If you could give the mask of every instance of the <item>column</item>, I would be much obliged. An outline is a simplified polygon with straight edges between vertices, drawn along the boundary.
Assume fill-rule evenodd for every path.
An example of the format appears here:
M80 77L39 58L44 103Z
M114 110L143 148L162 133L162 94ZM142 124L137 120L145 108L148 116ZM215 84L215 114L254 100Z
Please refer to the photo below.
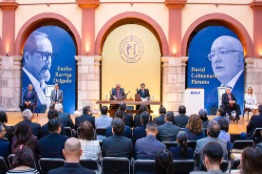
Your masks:
M92 109L94 113L98 113L99 111L99 105L96 104L96 101L98 101L100 97L100 66L101 56L75 56L76 61L77 59L78 71L78 86L77 93L78 103L77 110L81 110L84 106L91 106Z
M180 105L184 103L185 79L185 68L186 64L185 64L188 59L188 57L162 57L161 60L163 64L162 67L162 72L163 70L162 77L162 90L163 88L162 97L162 103L164 107L166 107L167 110L178 111L179 104Z

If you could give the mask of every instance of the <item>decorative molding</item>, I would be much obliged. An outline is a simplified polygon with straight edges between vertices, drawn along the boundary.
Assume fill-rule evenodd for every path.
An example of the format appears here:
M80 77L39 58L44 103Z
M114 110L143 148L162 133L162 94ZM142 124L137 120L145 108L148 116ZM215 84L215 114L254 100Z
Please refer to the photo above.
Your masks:
M76 0L76 1L80 8L84 9L85 8L95 8L99 6L100 5L100 1L98 0Z
M4 2L0 2L0 8L2 8L2 10L16 10L16 8L20 5L16 2L2 1Z
M262 7L262 1L254 1L250 3L250 7L254 9L261 9Z
M187 0L165 0L165 4L170 8L183 8L187 2Z

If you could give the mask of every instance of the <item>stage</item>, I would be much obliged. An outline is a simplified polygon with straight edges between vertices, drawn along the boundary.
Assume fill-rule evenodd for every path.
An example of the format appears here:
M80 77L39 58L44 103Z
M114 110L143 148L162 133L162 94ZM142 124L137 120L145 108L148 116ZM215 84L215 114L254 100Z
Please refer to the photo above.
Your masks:
M244 118L244 120L241 115L239 122L238 123L231 121L230 124L229 133L232 134L238 134L242 132L246 132L246 126L248 123L249 122L247 118L247 113ZM6 112L6 113L8 117L8 121L7 125L14 125L21 121L22 119L22 113L20 112ZM33 122L36 122L42 125L44 125L47 121L47 114L45 113L41 113L37 115L35 112ZM73 121L74 123L75 121L75 117L78 115L72 114L71 113L71 117ZM215 117L213 116L208 116L209 120L213 119ZM249 115L249 120L251 117L251 112ZM158 115L153 115L151 116L155 117ZM94 115L97 116L99 115Z

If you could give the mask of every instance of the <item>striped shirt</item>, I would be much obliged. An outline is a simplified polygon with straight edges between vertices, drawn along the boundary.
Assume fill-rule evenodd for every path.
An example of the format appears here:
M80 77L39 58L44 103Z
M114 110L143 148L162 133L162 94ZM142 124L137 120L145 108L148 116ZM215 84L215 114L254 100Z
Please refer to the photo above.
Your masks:
M98 140L87 140L79 139L81 144L81 148L83 152L80 158L81 159L86 159L90 158L96 160L98 160L100 153L101 155L101 150L100 145Z

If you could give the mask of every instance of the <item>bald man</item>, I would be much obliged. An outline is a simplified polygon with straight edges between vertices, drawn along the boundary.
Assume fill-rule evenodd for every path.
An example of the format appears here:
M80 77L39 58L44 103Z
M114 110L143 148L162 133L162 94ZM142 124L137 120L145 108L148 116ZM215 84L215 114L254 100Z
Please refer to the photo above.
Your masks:
M112 94L113 100L121 100L125 98L126 96L123 88L120 87L122 86L118 83L117 83L115 88L113 89L112 90Z
M60 174L58 173L65 174L75 174L82 173L91 174L95 174L95 171L89 170L85 168L82 167L79 162L80 161L80 157L82 153L80 141L78 139L71 137L73 138L69 138L65 143L63 151L63 154L65 158L65 165L62 167L55 169L49 171L49 174Z

